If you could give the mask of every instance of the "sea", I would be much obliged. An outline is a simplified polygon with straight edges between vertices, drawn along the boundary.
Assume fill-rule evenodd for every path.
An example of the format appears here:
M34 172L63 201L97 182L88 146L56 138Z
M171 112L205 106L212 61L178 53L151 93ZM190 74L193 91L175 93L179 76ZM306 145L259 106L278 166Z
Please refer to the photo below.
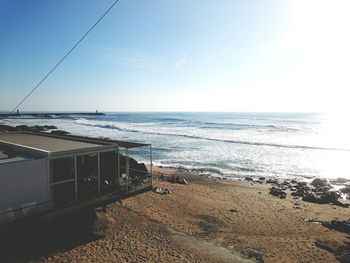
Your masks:
M15 119L6 119L4 123L12 126L25 124L30 125L53 125L72 134L146 143L152 144L153 164L159 166L176 168L193 171L199 174L223 178L236 179L248 177L259 178L258 177L305 180L320 177L329 179L342 178L350 178L350 125L346 114L304 113L238 113L188 112L109 112L104 115L93 116L69 115L58 116L52 115L51 118L41 119L28 117ZM149 147L131 149L129 154L139 161L149 163Z

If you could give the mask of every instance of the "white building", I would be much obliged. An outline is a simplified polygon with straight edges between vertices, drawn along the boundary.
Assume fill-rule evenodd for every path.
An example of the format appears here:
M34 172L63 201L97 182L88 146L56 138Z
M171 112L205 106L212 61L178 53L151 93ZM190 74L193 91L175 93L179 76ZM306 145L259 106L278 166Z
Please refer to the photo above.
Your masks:
M152 184L150 175L143 164L138 164L127 156L129 148L141 147L150 145L81 137L75 136L54 136L46 134L20 133L5 132L0 134L0 224L32 216L50 216L78 209L99 207L128 196L151 190ZM126 157L119 155L120 146L126 149Z

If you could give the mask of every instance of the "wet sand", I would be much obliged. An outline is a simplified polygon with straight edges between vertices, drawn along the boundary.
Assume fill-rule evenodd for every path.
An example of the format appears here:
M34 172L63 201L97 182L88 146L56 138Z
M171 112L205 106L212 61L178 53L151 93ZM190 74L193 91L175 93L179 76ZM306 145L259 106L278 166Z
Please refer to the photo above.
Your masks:
M319 244L331 244L333 249L349 241L346 234L329 229L317 224L303 221L307 219L328 220L336 219L341 220L350 219L350 209L336 206L314 204L293 199L290 195L285 199L279 199L268 194L269 184L251 184L250 182L222 180L204 177L174 170L155 167L155 175L162 173L166 176L179 175L186 179L190 184L186 185L175 184L154 179L154 186L168 188L172 193L167 196L150 192L107 206L107 215L98 213L99 220L95 221L94 231L77 231L82 222L86 221L87 216L82 216L74 221L58 222L43 234L44 229L36 230L26 234L26 238L16 237L22 242L8 242L7 246L2 246L0 262L149 262L241 262L247 259L239 256L238 252L259 258L267 262L338 262L334 250L321 248Z

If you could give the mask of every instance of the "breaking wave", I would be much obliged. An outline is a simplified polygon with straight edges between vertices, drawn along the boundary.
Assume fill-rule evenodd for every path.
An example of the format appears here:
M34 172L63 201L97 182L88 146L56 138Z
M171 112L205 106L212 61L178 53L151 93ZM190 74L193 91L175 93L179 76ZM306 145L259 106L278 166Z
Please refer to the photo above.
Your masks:
M77 120L76 119L76 123L81 125L109 129L114 129L122 132L135 133L164 136L179 137L202 140L221 142L228 143L245 145L260 146L275 147L279 148L302 149L317 150L346 151L350 151L350 149L335 148L329 147L322 147L302 145L284 144L251 141L239 140L223 139L212 137L193 135L189 134L175 133L160 132L142 129L129 128L121 127L114 123L106 124L101 123L101 124L81 118Z

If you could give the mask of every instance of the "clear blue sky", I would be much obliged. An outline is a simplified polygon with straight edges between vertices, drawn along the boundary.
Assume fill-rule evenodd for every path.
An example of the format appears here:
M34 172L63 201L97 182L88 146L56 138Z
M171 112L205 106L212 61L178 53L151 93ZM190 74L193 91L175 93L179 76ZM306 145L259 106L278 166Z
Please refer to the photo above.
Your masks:
M162 0L121 0L84 41L22 106L21 110L81 111L98 109L102 111L318 111L343 110L347 102L346 90L350 88L349 17L349 1L299 1L229 0L225 1L187 0L166 1ZM54 1L0 0L0 110L8 110L14 107L18 102L89 28L114 1L110 0L70 0Z

